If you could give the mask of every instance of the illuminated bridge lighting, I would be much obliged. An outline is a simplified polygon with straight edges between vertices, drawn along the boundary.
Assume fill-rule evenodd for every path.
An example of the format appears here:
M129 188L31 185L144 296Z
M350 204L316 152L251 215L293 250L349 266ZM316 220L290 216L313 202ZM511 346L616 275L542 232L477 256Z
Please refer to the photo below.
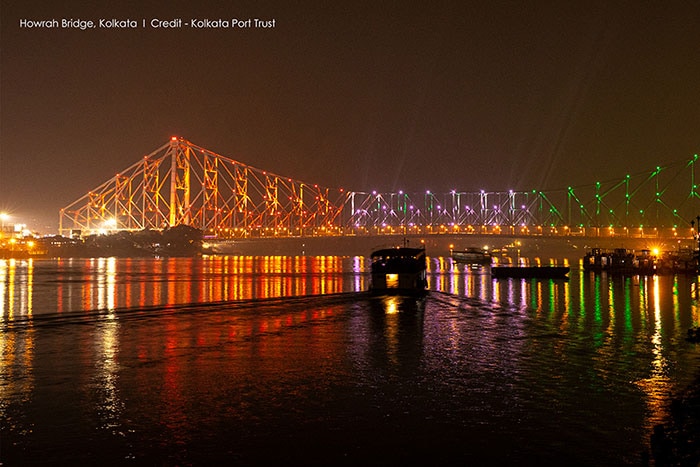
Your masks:
M271 231L279 235L309 236L379 234L438 234L451 225L449 232L456 234L477 232L491 234L512 233L512 227L528 235L556 234L560 235L629 233L633 229L675 229L673 235L692 235L691 222L700 210L700 195L697 191L696 154L693 159L635 174L624 174L620 179L547 191L537 189L493 191L452 189L444 193L429 190L413 193L402 190L397 192L355 191L309 183L278 175L212 152L174 135L167 143L95 188L60 211L60 229L63 236L75 231L95 233L101 230L124 230L163 229L183 224L214 232L219 236L255 237Z

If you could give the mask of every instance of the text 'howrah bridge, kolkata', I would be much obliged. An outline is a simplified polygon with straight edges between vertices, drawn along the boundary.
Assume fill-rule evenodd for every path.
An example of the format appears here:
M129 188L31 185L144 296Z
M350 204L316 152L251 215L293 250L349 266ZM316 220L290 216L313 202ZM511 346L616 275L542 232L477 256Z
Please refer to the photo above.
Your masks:
M203 230L206 236L224 239L232 238L308 237L329 236L461 234L569 236L689 237L694 234L695 220L700 210L700 196L696 182L697 155L680 162L611 180L547 191L463 191L410 193L401 191L389 193L353 191L304 182L263 170L215 153L181 138L173 137L170 141L59 211L61 235L168 228L180 225L188 225Z

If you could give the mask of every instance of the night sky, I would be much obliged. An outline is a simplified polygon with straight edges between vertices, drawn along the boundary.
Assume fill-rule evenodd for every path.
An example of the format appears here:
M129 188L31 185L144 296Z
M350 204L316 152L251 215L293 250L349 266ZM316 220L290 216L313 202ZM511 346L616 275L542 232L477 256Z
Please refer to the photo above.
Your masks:
M173 134L241 162L300 180L358 191L450 191L555 189L617 178L690 158L700 151L700 2L469 2L311 2L131 1L117 2L0 0L2 25L0 47L0 209L43 232L57 230L59 210L167 142ZM21 28L19 20L112 19L136 19L138 29ZM274 19L274 28L195 29L183 24L193 19ZM151 19L172 20L182 18L182 28L150 28Z

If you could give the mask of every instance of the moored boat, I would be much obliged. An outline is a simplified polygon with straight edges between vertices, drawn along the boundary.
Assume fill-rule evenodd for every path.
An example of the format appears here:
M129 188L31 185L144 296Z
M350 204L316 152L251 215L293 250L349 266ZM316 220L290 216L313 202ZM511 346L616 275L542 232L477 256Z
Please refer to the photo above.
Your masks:
M604 272L616 274L649 275L670 273L674 274L679 273L698 274L698 251L688 248L662 252L655 250L644 249L637 251L620 248L612 250L606 250L599 248L594 248L585 254L582 264L585 271Z
M457 263L477 265L486 265L491 264L492 258L488 250L475 247L469 247L461 251L452 251L451 254L452 259Z
M371 275L370 292L377 293L416 294L425 293L427 288L427 263L425 249L421 248L398 247L376 250L371 255Z
M599 248L593 248L583 257L583 269L587 271L606 271L618 273L647 274L654 274L656 271L656 258L650 254L650 250L643 250L638 254L631 250L623 248L616 248L612 250L606 250Z

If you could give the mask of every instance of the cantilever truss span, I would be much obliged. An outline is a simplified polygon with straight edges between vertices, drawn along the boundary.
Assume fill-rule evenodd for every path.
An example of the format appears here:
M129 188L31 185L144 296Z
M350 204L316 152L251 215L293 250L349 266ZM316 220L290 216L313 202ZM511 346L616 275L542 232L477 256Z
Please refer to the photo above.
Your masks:
M331 229L338 224L347 195L342 189L332 189L305 183L258 169L212 152L181 138L173 139L60 211L60 230L62 235L77 230L86 233L122 230L162 229L179 225L190 225L219 236L249 236L253 231L261 235L306 235Z
M60 234L124 230L163 229L180 225L190 225L217 237L238 237L431 233L558 234L567 233L616 235L636 231L640 234L651 229L683 229L683 235L700 213L700 194L696 180L698 157L620 178L556 190L503 191L497 192L454 190L448 193L366 192L327 188L277 175L212 152L179 137L172 140L60 211Z
M406 193L352 192L348 193L349 214L343 217L350 220L352 228L359 232L410 233L462 233L561 234L574 233L584 235L648 234L656 229L664 229L673 235L691 233L687 228L700 219L700 195L697 182L698 155L691 159L605 181L553 190L503 191L498 192L453 190L447 193Z

